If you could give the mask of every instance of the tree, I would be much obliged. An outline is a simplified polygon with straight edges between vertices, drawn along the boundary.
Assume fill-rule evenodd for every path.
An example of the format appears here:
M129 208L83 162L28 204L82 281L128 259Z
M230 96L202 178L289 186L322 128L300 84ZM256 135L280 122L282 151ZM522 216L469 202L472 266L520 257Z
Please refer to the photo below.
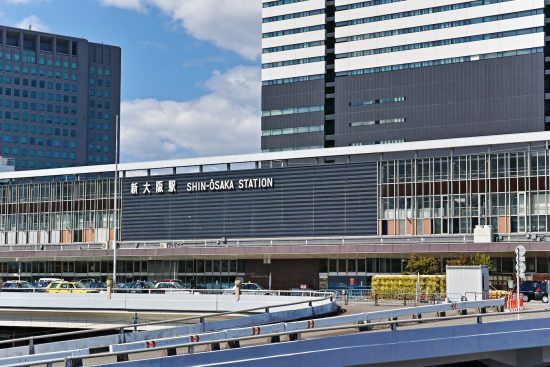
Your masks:
M449 259L446 260L446 265L453 266L461 266L468 265L470 261L471 260L463 256L461 256L461 257Z
M419 273L422 275L432 275L440 273L440 267L439 260L433 257L420 256L413 254L410 258L406 263L405 268L405 272L411 274L415 274Z
M476 253L475 255L471 257L469 261L469 265L484 265L488 267L489 271L495 271L494 263L489 255L485 254Z

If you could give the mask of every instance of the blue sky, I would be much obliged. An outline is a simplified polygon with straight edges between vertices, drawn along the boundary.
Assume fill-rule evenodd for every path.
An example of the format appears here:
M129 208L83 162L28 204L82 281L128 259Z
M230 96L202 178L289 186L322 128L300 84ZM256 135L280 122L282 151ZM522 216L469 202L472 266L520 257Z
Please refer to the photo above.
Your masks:
M122 48L122 106L121 117L122 161L132 161L253 152L259 150L260 128L259 118L260 70L260 0L0 0L0 24L27 28L30 23L34 29L85 38L89 41L117 45Z

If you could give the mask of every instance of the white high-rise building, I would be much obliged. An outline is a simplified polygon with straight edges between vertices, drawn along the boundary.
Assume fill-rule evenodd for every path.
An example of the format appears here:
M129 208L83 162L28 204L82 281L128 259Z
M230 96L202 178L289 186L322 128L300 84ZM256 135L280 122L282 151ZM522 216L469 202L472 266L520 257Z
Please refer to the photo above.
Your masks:
M545 95L550 88L545 89L545 0L299 0L263 0L262 29L262 112L262 149L270 151L353 145L546 130L546 120Z

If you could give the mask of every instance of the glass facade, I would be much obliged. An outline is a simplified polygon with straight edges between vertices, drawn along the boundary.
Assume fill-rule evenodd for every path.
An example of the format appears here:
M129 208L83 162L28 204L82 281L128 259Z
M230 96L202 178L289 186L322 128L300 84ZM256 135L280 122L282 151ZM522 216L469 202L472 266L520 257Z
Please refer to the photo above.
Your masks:
M194 286L207 289L224 288L229 288L233 286L236 277L245 277L245 260L233 260L221 259L181 260L177 261L136 259L137 260L121 260L117 262L118 281L133 280L154 280L179 279L188 287ZM0 262L0 278L8 279L20 275L25 279L33 280L54 275L68 279L84 279L91 278L105 280L113 271L113 262L106 259L88 260L84 259L70 260L56 260L46 261L37 259L33 261L20 261Z
M94 242L101 242L113 239L114 217L113 213L114 179L91 179L84 181L33 183L0 186L0 244L20 244Z
M120 110L120 49L117 47L91 43L83 39L5 27L0 27L0 156L13 158L16 170L55 168L114 162L114 150L116 117Z
M550 198L548 149L486 154L476 154L446 157L385 161L379 163L379 235L411 235L471 234L476 225L491 225L496 233L503 235L513 233L540 233L548 231L550 220Z

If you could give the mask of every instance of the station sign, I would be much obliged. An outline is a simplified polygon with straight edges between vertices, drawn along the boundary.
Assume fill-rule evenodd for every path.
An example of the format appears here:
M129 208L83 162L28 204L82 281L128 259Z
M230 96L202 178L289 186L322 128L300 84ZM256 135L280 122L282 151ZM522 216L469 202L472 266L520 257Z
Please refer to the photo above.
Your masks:
M217 180L213 179L205 181L196 181L186 182L183 186L182 191L190 193L205 192L213 192L234 191L238 190L242 191L253 190L270 189L274 188L274 179L270 177L268 178L250 178ZM131 196L161 195L164 194L176 194L178 191L178 180L154 180L156 181L135 182L131 182L129 187Z

